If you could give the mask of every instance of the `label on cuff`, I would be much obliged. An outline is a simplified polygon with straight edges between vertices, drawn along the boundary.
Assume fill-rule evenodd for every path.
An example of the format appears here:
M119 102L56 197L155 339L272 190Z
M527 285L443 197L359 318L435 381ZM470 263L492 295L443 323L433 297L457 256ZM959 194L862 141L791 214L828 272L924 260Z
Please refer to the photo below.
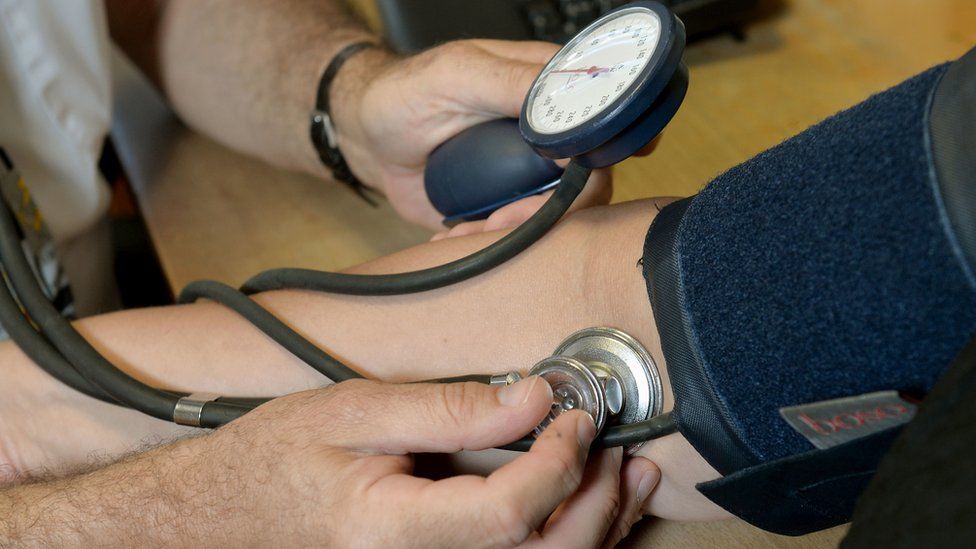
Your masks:
M779 412L789 425L802 435L818 449L826 449L894 427L902 425L910 421L915 415L917 406L901 397L897 391L883 391L861 395L780 408Z

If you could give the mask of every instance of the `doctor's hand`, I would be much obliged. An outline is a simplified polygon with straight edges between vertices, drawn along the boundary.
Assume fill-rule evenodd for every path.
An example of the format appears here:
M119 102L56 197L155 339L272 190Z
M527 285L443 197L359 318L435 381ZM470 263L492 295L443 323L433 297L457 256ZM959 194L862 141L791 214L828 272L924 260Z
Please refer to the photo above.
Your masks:
M424 191L423 176L427 158L435 148L464 129L489 120L502 117L518 118L523 101L534 79L558 49L557 45L541 42L515 42L492 40L464 40L445 44L412 57L401 59L379 50L367 50L353 57L345 64L333 83L331 101L340 148L352 170L363 182L385 194L399 214L407 220L431 229L443 229L441 215L433 208ZM573 208L608 203L612 191L609 170L596 172ZM530 198L512 204L490 224L494 230L519 225L541 206L540 200Z
M220 472L238 511L235 516L215 521L214 528L228 528L249 544L357 546L404 546L441 547L520 546L590 547L616 543L640 516L640 504L654 484L640 486L645 473L659 479L657 468L646 459L631 460L621 466L621 449L605 450L586 458L596 430L589 416L576 411L560 415L527 452L487 477L459 476L437 481L412 476L412 452L444 453L488 448L513 441L531 430L547 413L553 398L548 384L535 376L501 389L475 383L390 385L364 380L347 381L329 389L305 392L273 401L212 434L215 451L206 454L194 470Z

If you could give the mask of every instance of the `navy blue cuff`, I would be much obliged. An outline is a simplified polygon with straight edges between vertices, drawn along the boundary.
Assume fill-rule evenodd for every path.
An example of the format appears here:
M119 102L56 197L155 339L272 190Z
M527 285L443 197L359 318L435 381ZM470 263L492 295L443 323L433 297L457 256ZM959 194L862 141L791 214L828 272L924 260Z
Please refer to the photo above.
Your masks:
M743 519L776 533L801 534L849 521L854 502L894 437L894 431L848 433L861 438L821 449L821 440L788 421L785 411L879 393L918 396L926 394L976 329L976 291L965 252L970 218L972 179L971 163L942 161L967 157L972 135L959 128L971 111L954 107L943 119L950 134L929 131L928 109L948 66L942 64L817 125L716 178L699 195L669 205L657 217L645 240L644 272L675 400L673 416L677 429L724 478L698 486L702 493ZM972 75L959 81L959 94L971 92ZM931 137L947 146L931 149ZM935 186L935 165L942 188Z
M887 452L901 428L898 427L824 450L816 450L757 465L709 482L701 483L696 486L701 493L731 513L755 526L777 534L797 536L849 522L856 501L873 476L883 455Z

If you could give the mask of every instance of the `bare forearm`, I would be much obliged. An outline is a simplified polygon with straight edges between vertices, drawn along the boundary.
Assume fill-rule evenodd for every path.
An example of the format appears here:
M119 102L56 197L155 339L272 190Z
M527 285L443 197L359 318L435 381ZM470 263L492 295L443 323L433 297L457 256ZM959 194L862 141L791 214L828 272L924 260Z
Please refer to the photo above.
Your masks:
M261 303L319 345L368 377L399 381L473 373L524 370L550 353L565 336L586 326L609 325L633 334L648 347L665 374L665 411L671 407L670 389L638 259L644 235L656 209L652 201L642 201L576 213L523 254L486 274L448 288L408 296L369 298L301 292L277 292L256 297ZM114 363L144 381L172 389L212 391L227 395L276 395L321 385L327 382L230 311L211 303L123 312L83 320L78 327ZM8 458L21 470L87 463L92 453L114 456L144 444L187 434L191 430L85 397L48 377L8 343L0 348L5 377L0 407L0 461L6 444ZM664 470L661 485L649 502L654 513L675 517L713 518L722 514L693 490L694 483L716 475L681 436L674 435L645 444L643 451ZM356 268L359 272L396 272L440 264L480 248L498 236L482 234L426 244Z
M200 451L203 447L195 440L188 440L152 450L104 468L55 480L19 485L0 491L0 547L40 546L79 547L110 546L181 545L206 536L213 542L219 542L221 531L234 516L214 516L226 510L213 500L228 490L227 482L217 482L230 472L202 467Z
M306 336L365 375L393 381L526 368L549 354L563 337L582 327L605 324L625 329L650 344L654 335L637 261L641 240L654 208L648 202L577 214L525 254L484 276L441 290L400 297L368 298L285 291L257 297L259 301ZM277 395L321 385L328 382L225 307L202 302L196 305L129 311L79 321L80 331L117 365L147 383L184 391L212 391L228 395ZM44 374L8 342L0 350L10 396L0 400L0 454L3 439L20 441L7 453L22 470L84 462L92 450L113 454L132 450L145 440L177 436L187 430L77 394ZM392 272L439 264L479 248L498 235L478 235L423 245L355 269L362 272Z
M229 146L285 167L319 173L322 169L308 138L309 117L319 77L330 59L344 46L372 36L344 7L341 0L206 0L157 0L153 2L106 0L113 37L133 60L163 89L176 111L188 124Z

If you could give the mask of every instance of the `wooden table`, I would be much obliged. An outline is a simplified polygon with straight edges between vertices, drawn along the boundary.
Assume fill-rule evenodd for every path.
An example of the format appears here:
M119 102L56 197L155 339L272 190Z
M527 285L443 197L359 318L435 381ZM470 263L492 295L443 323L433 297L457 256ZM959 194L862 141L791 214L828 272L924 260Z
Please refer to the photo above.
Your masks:
M976 43L976 3L971 0L787 0L766 3L766 17L748 28L745 42L724 35L690 46L685 54L692 75L688 97L653 156L625 161L616 170L614 202L652 196L692 194L717 174L832 114L941 61L957 58ZM198 278L216 278L235 285L262 269L285 266L338 269L424 241L429 235L396 219L389 207L369 208L341 186L278 170L241 156L183 127L131 70L121 66L117 80L117 103L113 131L165 272L175 291ZM843 527L797 539L766 534L740 521L706 524L682 524L664 521L645 521L626 546L823 547L835 545L843 534ZM374 27L379 23L371 0L357 0L354 5Z

